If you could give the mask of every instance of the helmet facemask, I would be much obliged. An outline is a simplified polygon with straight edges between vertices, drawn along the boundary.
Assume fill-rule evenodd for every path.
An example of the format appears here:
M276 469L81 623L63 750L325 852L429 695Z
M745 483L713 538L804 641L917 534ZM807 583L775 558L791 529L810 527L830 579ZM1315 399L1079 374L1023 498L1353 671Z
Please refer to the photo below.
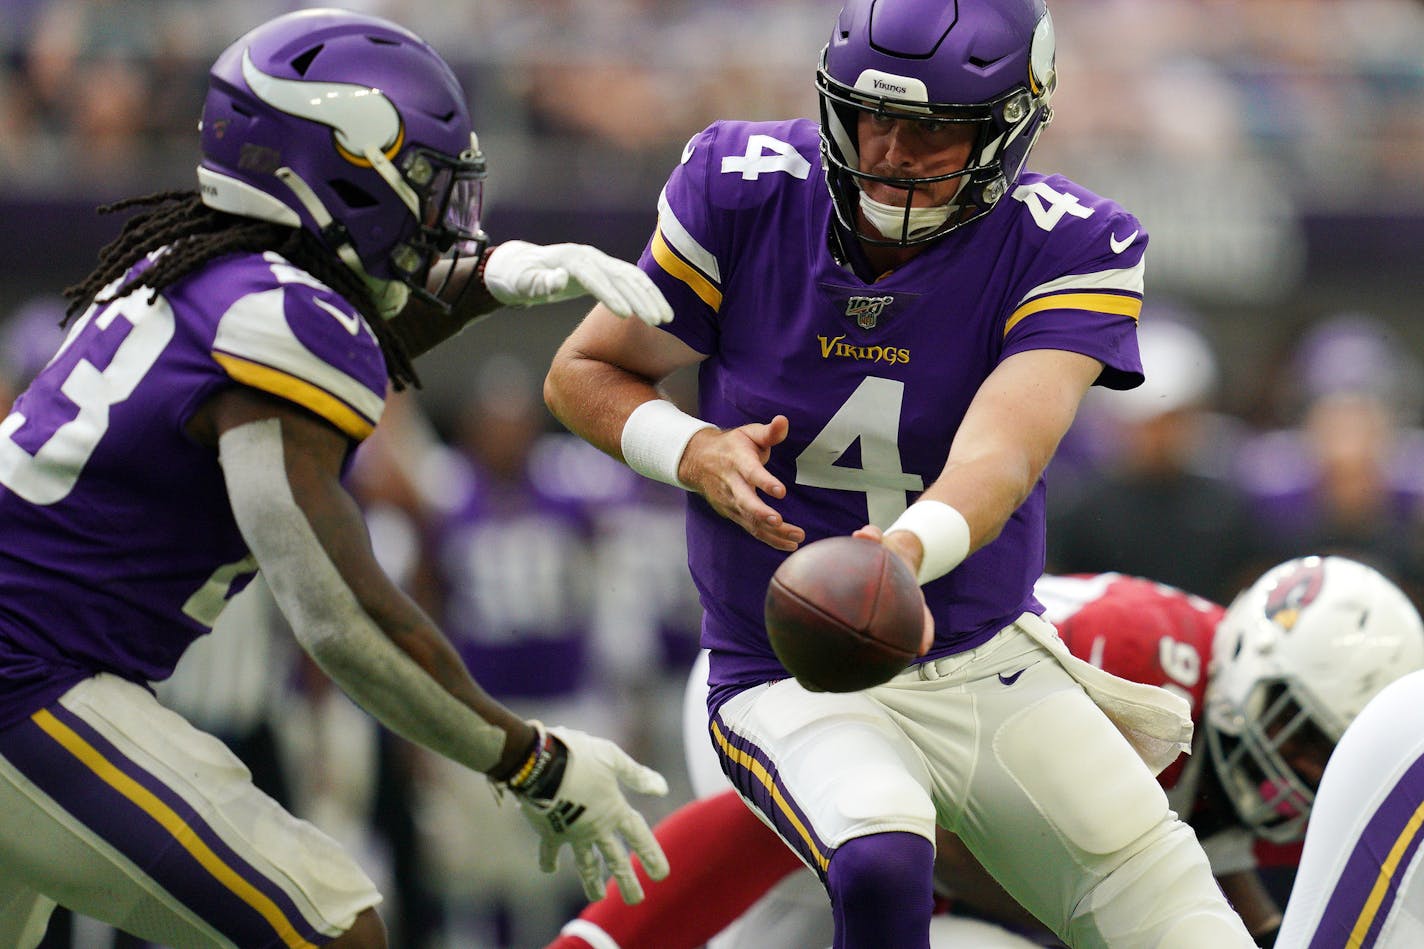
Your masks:
M864 208L863 183L876 182L906 193L904 203L893 207L900 217L897 228L881 228L881 236L859 234L867 243L889 246L908 246L926 243L987 213L1006 193L1009 182L1017 179L1030 147L1048 120L1046 105L1041 114L1033 112L1026 89L1012 90L993 102L982 105L921 104L865 93L843 86L828 75L823 64L817 78L821 106L823 162L838 217L843 226L856 231L856 208ZM874 174L859 170L858 120L861 113L892 119L906 119L971 124L977 129L965 168L936 176L900 178ZM916 193L946 181L957 182L953 198L933 208L913 206ZM1007 147L1023 139L1026 144L1012 151L1018 163L1006 169L1003 161Z
M1315 797L1316 781L1297 767L1298 755L1309 754L1313 767L1322 769L1338 737L1327 734L1309 709L1310 693L1295 689L1284 679L1258 679L1242 709L1232 709L1216 719L1230 723L1207 731L1215 766L1242 822L1261 838L1281 844L1301 840Z
M470 148L453 157L428 149L410 149L402 159L402 178L417 197L418 225L413 235L392 250L390 260L392 271L419 297L443 307L441 295L455 269L455 264L463 257L480 257L487 243L487 237L481 226L483 183L487 173L486 162L473 133ZM426 289L430 272L436 260L448 261L439 285L432 291Z

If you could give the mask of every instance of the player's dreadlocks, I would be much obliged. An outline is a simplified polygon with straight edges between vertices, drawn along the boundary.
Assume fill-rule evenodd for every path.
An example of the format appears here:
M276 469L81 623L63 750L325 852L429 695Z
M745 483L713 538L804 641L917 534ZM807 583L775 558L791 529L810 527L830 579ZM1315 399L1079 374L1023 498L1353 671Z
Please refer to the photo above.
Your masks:
M115 213L135 207L147 208L127 220L119 235L100 251L98 265L83 281L62 291L68 300L64 324L95 301L98 294L144 256L165 246L170 249L140 274L125 281L108 299L117 299L145 286L157 293L213 259L228 253L274 251L340 293L362 314L380 346L391 383L396 390L420 384L407 349L380 314L371 293L359 277L308 231L217 211L203 204L197 192L178 190L127 199L99 207L99 213Z

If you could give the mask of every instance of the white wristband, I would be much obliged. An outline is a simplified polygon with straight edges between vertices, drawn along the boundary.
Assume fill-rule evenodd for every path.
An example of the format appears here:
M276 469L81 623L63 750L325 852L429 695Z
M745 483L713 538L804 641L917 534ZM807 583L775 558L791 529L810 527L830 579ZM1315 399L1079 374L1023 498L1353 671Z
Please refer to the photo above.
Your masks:
M621 435L621 451L628 466L646 477L688 490L678 477L678 468L687 444L696 433L706 428L716 428L712 424L684 413L669 401L657 397L637 407L626 420Z
M922 585L946 574L959 565L969 555L971 539L969 526L963 515L951 505L939 501L922 499L912 504L885 530L886 534L899 530L909 531L919 539L924 550L916 580Z

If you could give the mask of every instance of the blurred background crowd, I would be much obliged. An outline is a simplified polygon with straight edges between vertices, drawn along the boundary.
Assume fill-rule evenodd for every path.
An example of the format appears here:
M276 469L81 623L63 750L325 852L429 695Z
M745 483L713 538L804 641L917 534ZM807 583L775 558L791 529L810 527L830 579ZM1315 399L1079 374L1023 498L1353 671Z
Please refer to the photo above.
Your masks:
M1035 170L1060 171L1132 208L1152 235L1141 337L1149 384L1134 393L1094 393L1050 470L1050 570L1135 572L1225 602L1264 566L1304 553L1342 552L1379 566L1424 605L1424 330L1417 316L1424 271L1424 2L1405 0L1054 0L1060 79L1055 121L1032 156ZM569 304L496 316L420 362L425 389L393 399L378 435L360 449L352 476L385 565L448 629L483 684L521 713L609 735L670 776L673 794L644 808L655 819L687 798L678 719L700 615L685 567L679 494L641 479L558 430L538 394L544 365L583 307ZM713 119L815 116L812 73L838 0L372 0L332 4L389 16L429 38L462 76L490 165L485 222L495 239L580 240L633 259L652 228L657 193L686 139ZM260 584L254 583L160 693L197 723L233 742L271 793L361 853L388 897L395 946L515 949L542 945L582 901L575 876L542 877L523 820L481 781L385 735L301 658ZM61 288L82 277L118 222L95 215L95 204L136 193L193 186L198 114L210 60L246 28L298 4L276 0L0 0L0 409L58 345ZM115 938L82 920L56 922L49 945L99 949ZM290 671L278 681L263 671L272 659Z

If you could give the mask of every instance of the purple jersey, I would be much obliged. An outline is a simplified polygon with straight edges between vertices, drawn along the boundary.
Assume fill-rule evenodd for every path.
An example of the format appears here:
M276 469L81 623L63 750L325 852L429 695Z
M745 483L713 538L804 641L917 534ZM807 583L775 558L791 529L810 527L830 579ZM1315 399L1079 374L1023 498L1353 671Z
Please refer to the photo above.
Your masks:
M827 238L834 218L820 163L817 125L807 120L777 123L718 122L691 140L659 199L658 227L640 260L678 312L668 329L707 358L699 368L700 414L723 428L788 416L790 437L773 451L767 468L788 486L789 496L773 505L812 540L849 533L867 522L886 527L941 473L954 434L979 386L1000 362L1019 351L1047 348L1081 352L1105 363L1099 385L1128 389L1143 380L1135 333L1142 297L1145 232L1125 210L1061 177L1026 174L991 214L926 246L916 258L871 284L835 261ZM762 621L763 600L770 575L786 555L756 540L693 495L688 512L689 561L705 609L703 643L712 650L712 690L786 676L767 643ZM1042 479L995 540L924 590L937 622L932 658L978 646L1025 610L1040 611L1031 591L1044 562L1044 486Z
M73 326L60 349L0 423L0 630L0 727L9 726L80 680L103 670L140 683L167 678L189 643L209 629L228 598L242 588L257 570L232 516L216 451L195 443L183 430L198 407L225 386L246 385L299 404L359 441L371 432L383 409L387 373L376 339L347 301L275 253L224 256L155 297L144 287L106 306L91 307Z
M505 481L462 457L448 470L450 503L432 527L433 545L444 600L443 625L468 667L478 673L482 687L500 699L569 697L589 688L594 677L589 635L592 592L590 523L582 498L569 490L579 478L579 459L588 455L571 435L544 435L533 447L521 477Z

